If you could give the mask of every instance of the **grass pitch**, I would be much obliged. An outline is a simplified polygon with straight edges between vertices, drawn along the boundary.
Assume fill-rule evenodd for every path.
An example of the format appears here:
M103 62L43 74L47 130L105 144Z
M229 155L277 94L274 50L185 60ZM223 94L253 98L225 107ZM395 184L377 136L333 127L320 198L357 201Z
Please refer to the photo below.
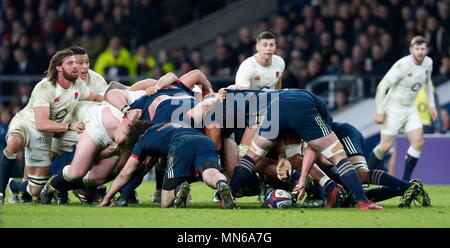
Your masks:
M155 187L154 181L146 181L138 189L138 197L143 203L139 205L131 205L125 208L114 208L110 207L102 208L90 205L82 205L70 192L71 204L66 206L31 204L6 204L0 207L0 228L124 228L257 228L402 228L450 228L450 185L424 185L432 200L432 207L413 206L409 209L400 209L396 207L399 201L398 197L379 203L386 208L380 211L360 211L356 208L328 209L276 209L260 208L256 197L239 198L237 201L240 208L235 210L218 209L217 204L210 202L215 191L200 182L193 183L190 188L194 203L188 205L186 209L161 209L158 204L151 203L151 196Z

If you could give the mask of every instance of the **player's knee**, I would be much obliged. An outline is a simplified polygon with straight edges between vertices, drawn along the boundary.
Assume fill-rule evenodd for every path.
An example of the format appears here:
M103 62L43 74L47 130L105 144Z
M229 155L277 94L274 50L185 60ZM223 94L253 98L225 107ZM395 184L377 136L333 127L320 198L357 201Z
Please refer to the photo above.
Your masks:
M322 151L321 150L321 154L326 158L329 159L340 160L346 157L344 149L342 145L339 141L340 140L337 140L334 142Z
M391 144L389 143L380 143L377 147L379 153L384 154L388 153L389 149L391 148Z
M40 193L43 188L48 181L49 177L47 176L42 176L30 175L29 173L28 178L29 185L28 183L27 189L28 193L35 197L39 196Z
M70 181L74 180L75 179L84 177L87 173L87 171L77 169L72 165L67 165L69 166L65 166L62 171L62 174L65 180Z
M14 154L18 153L22 148L24 144L24 140L22 136L20 135L11 135L8 137L7 146L6 148L9 153Z
M423 139L419 139L411 143L411 146L415 149L421 151L423 150L425 143L424 139L422 138Z

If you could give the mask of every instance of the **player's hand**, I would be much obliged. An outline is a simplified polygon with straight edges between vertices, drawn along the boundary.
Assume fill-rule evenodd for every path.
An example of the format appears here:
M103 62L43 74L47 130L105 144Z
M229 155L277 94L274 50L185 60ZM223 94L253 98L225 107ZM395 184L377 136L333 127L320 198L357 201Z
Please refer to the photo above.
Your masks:
M140 119L142 115L142 110L140 109L134 109L130 110L127 114L127 116L131 122L133 122Z
M158 92L160 89L158 85L154 85L156 86L151 86L146 89L146 95L149 96L150 96Z
M435 122L437 120L438 114L437 109L435 108L430 108L430 111L433 122Z
M104 149L103 149L102 153L103 153L105 157L108 157L115 153L119 149L119 145L117 143L113 142Z
M110 198L109 197L105 197L102 201L102 202L97 205L98 207L102 207L109 206L110 202Z
M292 176L292 166L288 159L284 158L280 158L282 159L279 159L276 169L278 179L284 181L288 180L290 176L291 174Z
M85 122L81 120L78 121L70 124L69 130L72 131L77 131L75 132L80 133L84 131L85 129Z
M298 182L298 184L294 187L293 192L296 194L298 194L297 198L297 202L299 202L304 198L306 190L306 179L303 179L302 176Z
M218 94L221 100L224 100L226 97L227 92L226 92L225 88L221 88L218 92Z
M384 122L384 114L378 114L378 113L375 115L374 122L378 124L383 124Z

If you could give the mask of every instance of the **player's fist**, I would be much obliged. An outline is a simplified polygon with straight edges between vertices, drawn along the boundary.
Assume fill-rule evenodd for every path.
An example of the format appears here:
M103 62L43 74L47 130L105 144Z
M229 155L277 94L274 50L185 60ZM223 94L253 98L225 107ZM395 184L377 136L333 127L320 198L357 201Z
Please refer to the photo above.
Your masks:
M84 131L85 129L85 122L81 120L78 121L70 124L69 125L69 131L77 131L75 132L80 133Z
M135 120L139 120L141 118L142 114L142 110L140 109L134 109L130 110L127 114L127 116L130 120L130 121L134 122Z
M278 179L284 181L289 179L290 175L292 175L292 166L288 159L284 158L280 158L282 159L279 159L276 170Z
M378 113L375 115L374 122L378 124L383 124L384 122L384 114L378 114Z
M156 86L151 86L146 89L146 95L149 96L150 96L158 92L160 89L158 85L154 85Z

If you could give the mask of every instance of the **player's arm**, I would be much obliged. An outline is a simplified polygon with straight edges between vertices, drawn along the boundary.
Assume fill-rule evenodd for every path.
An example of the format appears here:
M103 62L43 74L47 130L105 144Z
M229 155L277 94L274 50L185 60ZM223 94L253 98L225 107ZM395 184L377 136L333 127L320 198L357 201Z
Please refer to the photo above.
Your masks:
M89 94L86 100L91 101L95 101L100 102L105 100L105 97L102 95L94 92L90 90Z
M114 142L112 143L102 150L100 151L98 157L101 159L110 157L114 155L118 150L119 149L119 145L116 143Z
M317 157L317 155L315 151L310 147L312 146L307 146L305 150L304 151L304 158L303 156L301 175L297 185L295 187L293 191L298 193L298 201L302 200L303 197L305 193L306 185L306 180Z
M429 69L429 73L427 76L427 82L425 86L425 93L426 93L430 108L430 113L433 121L434 123L437 119L438 115L437 110L435 105L434 92L434 87L431 79L432 69L432 64Z
M251 80L253 76L254 68L252 68L251 64L246 61L244 61L239 67L239 68L236 74L235 81L236 89L246 90L250 89L251 85Z
M276 89L281 89L282 87L282 78L280 78L274 87Z
M150 78L148 78L137 82L131 86L131 87L127 89L130 91L132 91L145 90L150 87L155 86L158 82L157 80Z
M108 192L101 203L100 202L99 206L108 206L113 196L129 181L133 174L139 166L140 162L138 159L133 156L130 156L125 165L120 172L113 182Z
M189 72L180 77L180 81L187 87L191 89L193 89L195 85L199 85L200 86L202 90L202 94L205 95L212 93L214 93L212 86L210 82L206 77L203 72L197 69L195 70L189 71Z
M186 115L193 119L194 119L195 124L201 123L203 117L207 114L209 110L211 110L216 103L224 99L225 99L226 94L225 90L220 89L218 93L211 97L207 98L198 104L187 112Z
M154 94L161 89L162 89L168 86L174 82L178 80L178 77L172 72L168 72L170 73L167 73L158 80L156 85L149 87L146 90L147 95L150 96Z
M384 115L385 111L383 103L387 93L387 90L399 81L403 76L402 66L400 62L396 62L382 79L377 87L375 98L376 110L375 122L381 125L384 121Z
M82 132L85 128L85 123L82 121L78 121L74 123L60 123L53 121L49 119L50 113L50 108L48 107L41 106L39 107L34 107L36 129L39 131L44 132L46 132L57 133L69 131L77 131L78 133Z

